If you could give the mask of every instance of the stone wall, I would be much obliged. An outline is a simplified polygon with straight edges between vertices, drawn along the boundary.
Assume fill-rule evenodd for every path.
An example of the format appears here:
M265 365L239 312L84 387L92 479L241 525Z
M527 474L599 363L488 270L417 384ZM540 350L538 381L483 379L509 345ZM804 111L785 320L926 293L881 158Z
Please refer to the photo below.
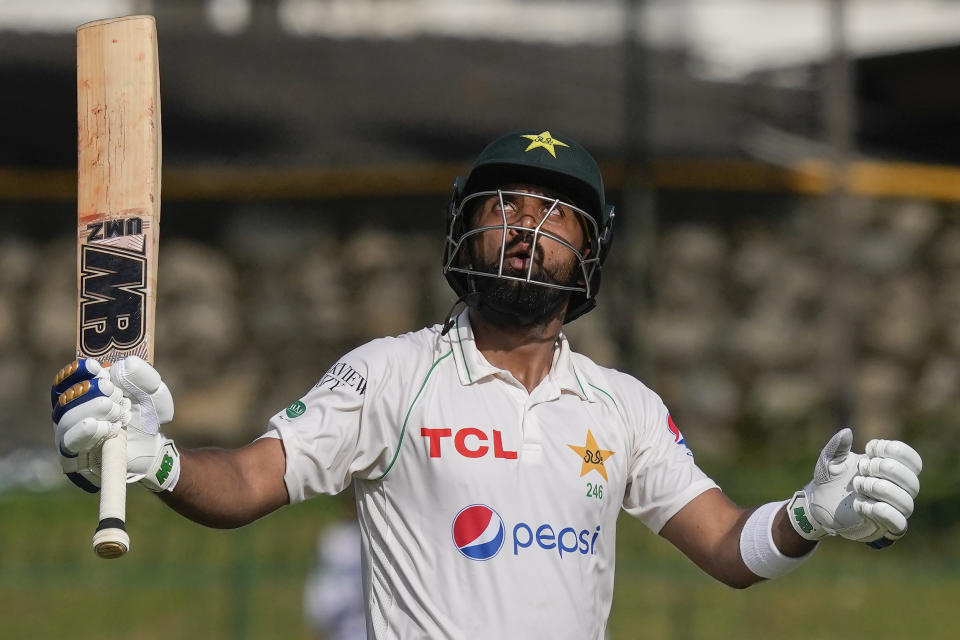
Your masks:
M825 266L826 230L823 225L823 199L796 200L775 216L709 217L661 226L653 275L652 312L636 319L637 331L643 333L654 362L652 381L694 441L717 454L767 449L777 444L813 446L838 426L832 404L836 389L829 368L836 366L825 324L826 291L837 286ZM853 364L847 381L858 445L873 437L943 440L932 428L960 426L960 218L957 206L915 201L853 202L853 240L847 250L852 274L845 300L850 311Z
M178 417L168 432L187 444L238 445L259 434L269 416L305 392L340 354L373 337L400 333L442 320L453 298L439 272L440 228L424 225L402 226L382 215L357 214L332 225L329 217L269 208L244 204L214 219L217 232L195 233L173 213L162 242L156 364L174 391ZM644 312L625 324L612 322L620 298L640 295L617 280L631 246L618 238L605 278L599 308L567 328L575 347L602 363L635 373L663 396L689 441L714 456L737 456L743 448L819 442L836 427L827 375L832 359L824 340L824 293L832 286L823 269L824 228L817 223L822 200L799 200L761 215L660 211ZM922 434L924 420L957 430L960 381L960 211L957 206L915 201L883 201L857 209L856 240L848 250L856 270L852 295L856 363L850 381L858 439ZM46 405L49 377L72 356L75 315L74 247L71 237L44 238L16 232L0 241L0 407L0 440L5 448L48 445L50 434ZM643 349L636 363L623 361L614 327L628 326Z

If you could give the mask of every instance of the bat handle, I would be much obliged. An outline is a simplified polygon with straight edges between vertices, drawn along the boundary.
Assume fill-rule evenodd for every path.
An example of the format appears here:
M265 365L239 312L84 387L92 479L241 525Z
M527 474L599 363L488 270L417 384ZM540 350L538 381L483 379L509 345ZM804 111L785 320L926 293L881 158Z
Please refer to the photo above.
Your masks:
M93 549L99 557L107 559L118 558L126 554L130 547L129 536L125 529L126 475L126 429L121 429L117 436L106 440L102 448L100 505L99 510L99 523L93 537Z

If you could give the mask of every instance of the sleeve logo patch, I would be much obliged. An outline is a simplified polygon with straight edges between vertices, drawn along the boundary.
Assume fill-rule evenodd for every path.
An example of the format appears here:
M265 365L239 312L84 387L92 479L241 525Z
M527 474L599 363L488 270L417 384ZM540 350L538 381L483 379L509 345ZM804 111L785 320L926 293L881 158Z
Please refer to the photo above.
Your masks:
M673 434L675 443L678 444L685 444L685 441L683 437L675 423L670 415L668 413L667 419L668 427L671 433Z
M306 410L306 405L302 401L298 400L286 408L285 412L288 418L293 419L303 415Z
M687 449L687 455L691 456L693 455L686 443L684 438L677 426L673 420L671 415L667 414L667 426L674 439L674 443Z
M342 386L352 389L360 395L364 395L367 385L367 380L357 371L350 365L344 362L338 362L329 369L314 388L326 388L332 391Z

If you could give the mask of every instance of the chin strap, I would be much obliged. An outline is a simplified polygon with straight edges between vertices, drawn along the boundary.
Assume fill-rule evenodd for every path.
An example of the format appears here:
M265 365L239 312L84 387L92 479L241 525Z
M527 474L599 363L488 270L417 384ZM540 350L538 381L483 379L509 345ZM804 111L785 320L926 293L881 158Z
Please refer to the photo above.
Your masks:
M457 298L457 299L452 305L446 316L441 333L441 336L445 336L456 323L456 319L459 315L460 311L454 312L460 304L465 304L466 306L470 306L469 299L480 295L479 292L474 290L467 293Z

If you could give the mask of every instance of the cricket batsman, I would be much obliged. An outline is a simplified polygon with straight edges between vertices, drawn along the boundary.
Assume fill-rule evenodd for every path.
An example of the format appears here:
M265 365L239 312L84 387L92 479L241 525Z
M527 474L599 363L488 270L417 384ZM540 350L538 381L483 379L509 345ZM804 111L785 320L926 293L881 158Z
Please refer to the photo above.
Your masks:
M812 557L822 539L833 536L882 548L904 536L919 488L920 455L903 441L872 440L857 454L851 429L838 430L813 463L813 477L795 493L748 510L733 503L701 469L660 397L632 376L600 365L573 350L561 329L596 305L602 271L614 235L614 210L607 205L600 169L589 153L569 137L535 129L505 135L488 144L456 188L447 212L442 271L459 299L444 323L361 345L326 368L311 390L271 418L262 437L239 450L180 450L158 429L174 415L173 397L157 371L135 356L109 366L82 358L59 372L52 390L55 439L67 477L86 491L97 491L100 447L123 428L128 432L128 482L140 482L182 515L210 527L237 528L288 504L354 487L361 535L367 634L375 639L460 638L538 638L603 639L615 580L616 519L621 509L640 520L716 579L737 589L784 575Z

